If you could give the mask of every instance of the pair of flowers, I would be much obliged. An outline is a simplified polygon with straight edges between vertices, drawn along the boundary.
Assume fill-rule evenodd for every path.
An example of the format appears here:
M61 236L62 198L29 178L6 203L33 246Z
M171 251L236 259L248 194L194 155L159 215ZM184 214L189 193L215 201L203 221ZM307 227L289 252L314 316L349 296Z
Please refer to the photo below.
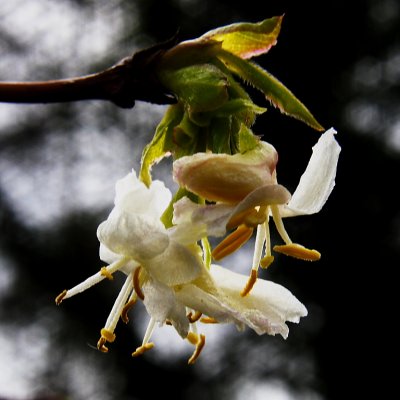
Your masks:
M174 177L181 187L208 201L201 204L192 202L187 196L173 202L173 225L166 228L162 221L162 215L171 203L172 195L161 181L153 181L149 187L139 180L134 171L116 183L115 205L108 218L99 226L97 234L100 242L100 258L109 264L82 283L60 294L56 300L56 304L89 288L106 278L111 279L116 271L123 271L127 277L101 333L98 349L108 351L106 344L115 340L115 329L119 318L128 323L128 311L138 299L142 300L151 319L142 343L132 355L138 355L154 346L149 340L156 325L171 324L183 339L187 339L196 346L189 363L195 362L205 343L205 336L198 333L197 322L233 323L240 329L248 326L259 334L281 334L285 339L288 334L287 321L294 322L307 315L307 310L287 289L275 283L257 278L258 266L266 267L273 261L272 250L307 260L319 260L319 253L292 242L285 230L282 217L316 213L321 209L333 189L340 148L334 137L335 130L331 129L323 134L315 146L308 165L293 196L282 186L278 184L276 175L277 151L269 144L261 141L254 149L242 154L229 155L225 154L201 153L183 157L174 162ZM250 278L211 263L211 258L218 260L239 248L253 234L253 229L258 229ZM285 244L272 248L268 228L270 215ZM207 238L211 236L220 237L234 229L211 253Z

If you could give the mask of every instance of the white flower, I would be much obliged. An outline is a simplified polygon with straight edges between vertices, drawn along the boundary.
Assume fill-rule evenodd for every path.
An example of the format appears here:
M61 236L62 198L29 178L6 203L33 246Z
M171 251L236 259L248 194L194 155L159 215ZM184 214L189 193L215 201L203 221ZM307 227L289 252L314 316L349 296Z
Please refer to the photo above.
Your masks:
M310 261L319 260L320 253L292 242L283 225L282 217L313 214L320 211L327 200L335 184L335 177L340 148L334 137L335 131L333 127L321 136L318 142L313 148L313 152L307 167L293 196L281 185L277 184L276 173L277 154L272 146L264 142L254 149L244 154L228 155L201 153L181 158L174 163L174 177L180 185L201 196L217 203L209 205L194 204L185 197L174 205L174 223L192 225L192 230L199 238L205 235L223 236L227 230L238 228L213 250L213 259L218 260L235 251L251 237L254 228L257 227L256 244L250 279L242 292L243 296L247 295L255 283L259 266L268 267L274 259L272 255L268 221L271 215L278 231L285 244L272 248L277 252ZM238 196L234 193L239 187L243 187Z
M125 283L102 330L98 346L103 351L108 351L104 343L115 341L114 331L120 316L127 321L126 313L130 306L134 304L138 296L143 298L141 287L146 280L150 280L166 287L185 283L194 280L200 273L202 268L201 249L193 241L181 243L174 236L176 229L166 229L160 220L161 215L171 200L171 194L161 181L156 181L148 188L138 180L134 171L116 183L115 205L108 218L99 227L97 232L100 243L100 258L109 264L94 275L75 287L60 294L55 301L59 304L62 300L73 296L89 288L107 277L111 279L114 272L120 270L128 275ZM180 333L184 334L186 328L178 324L177 329ZM141 351L148 350L146 335ZM164 317L176 320L172 311L170 316L167 312ZM150 334L156 320L152 320L148 330Z
M74 296L106 278L113 279L112 273L119 270L125 273L127 277L110 313L98 343L98 348L103 352L109 351L105 343L115 341L114 333L119 317L128 322L127 313L139 297L142 300L151 318L141 345L133 352L133 356L139 355L153 347L150 338L156 325L171 324L183 339L187 339L196 347L189 361L190 365L196 361L205 343L205 336L197 333L196 321L207 322L233 323L241 330L246 325L260 334L281 334L285 339L288 334L287 321L296 322L308 313L305 308L286 288L268 281L259 280L251 294L245 298L240 297L238 288L244 285L247 278L215 265L208 270L202 260L199 246L195 244L196 238L189 238L192 232L187 223L167 230L159 220L172 196L162 183L155 181L149 189L139 181L134 172L117 182L116 189L115 206L107 219L98 227L98 235L100 242L100 258L110 264L99 272L80 284L58 296L56 300L57 305L64 299Z

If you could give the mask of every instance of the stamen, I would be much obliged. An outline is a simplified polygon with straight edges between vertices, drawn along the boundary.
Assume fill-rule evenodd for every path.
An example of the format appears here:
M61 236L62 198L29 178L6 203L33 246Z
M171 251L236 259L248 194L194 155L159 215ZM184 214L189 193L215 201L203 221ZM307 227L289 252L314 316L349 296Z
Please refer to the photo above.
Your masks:
M97 344L97 349L104 353L107 353L109 349L104 345L108 342L113 343L116 337L116 335L112 332L107 329L103 328L101 330L101 336Z
M243 223L247 226L250 227L254 228L265 222L267 218L269 210L269 206L259 206L261 207L257 207L252 210L253 212L248 214L244 219Z
M105 345L106 341L112 343L115 339L114 331L121 315L128 298L129 294L132 290L133 286L131 272L126 279L124 284L115 301L111 311L108 317L105 325L103 329L101 329L101 336L97 344L98 349L103 352L108 352L108 349Z
M232 253L238 249L249 240L253 232L253 228L248 227L244 225L240 225L234 232L229 235L221 242L215 248L212 253L213 258L217 261Z
M267 269L272 263L274 260L274 256L270 255L271 256L266 256L261 259L260 261L260 265L263 269Z
M114 278L112 274L108 271L106 267L102 267L100 270L100 274L106 278L110 280L113 280Z
M68 290L61 293L56 299L56 303L60 304L62 300L69 298L86 290L105 279L107 275L112 275L116 271L123 267L129 260L127 257L122 257L121 259L116 261L105 268L105 272L102 273L101 270L84 281L72 288Z
M139 280L141 269L143 267L139 266L135 269L133 276L133 283L134 289L138 297L143 301L144 299L144 295L141 289Z
M204 334L200 334L199 340L197 341L195 350L191 357L189 358L188 363L189 365L193 365L199 356L205 344L205 336Z
M121 318L124 323L127 324L129 321L128 313L130 310L135 304L137 300L137 295L135 291L133 291L128 301L122 310L121 314Z
M215 324L219 323L215 318L211 317L202 317L200 320L200 322L207 324Z
M139 347L132 353L132 357L136 357L141 355L145 352L153 348L154 347L154 343L150 342L151 343L147 343Z
M257 270L253 269L251 270L251 274L244 288L241 292L240 295L243 297L247 296L249 294L257 280L258 274L257 275Z
M283 240L287 245L292 243L292 242L287 233L284 226L282 219L280 215L278 206L276 205L271 205L271 209L274 222L277 230Z
M193 323L199 320L202 315L202 312L198 311L194 312L194 314L191 310L187 316L187 317L190 323Z
M247 217L248 217L252 214L254 214L255 210L254 208L249 208L238 213L231 218L228 222L225 229L229 230L233 229L243 224Z
M154 318L151 318L147 327L143 340L142 345L144 345L149 342L150 339L155 327L156 321Z
M299 244L293 243L283 245L278 245L274 246L273 250L279 253L281 253L289 256L307 261L316 261L321 258L321 254L316 250L312 249L308 249L303 246Z
M197 344L199 340L199 336L198 334L191 331L190 331L187 336L188 337L186 337L191 344L195 345Z
M59 294L56 298L55 301L56 305L60 305L63 300L65 297L67 293L67 290L65 290Z
M107 342L105 338L101 337L97 343L97 349L104 353L107 353L109 349L105 345L106 341Z

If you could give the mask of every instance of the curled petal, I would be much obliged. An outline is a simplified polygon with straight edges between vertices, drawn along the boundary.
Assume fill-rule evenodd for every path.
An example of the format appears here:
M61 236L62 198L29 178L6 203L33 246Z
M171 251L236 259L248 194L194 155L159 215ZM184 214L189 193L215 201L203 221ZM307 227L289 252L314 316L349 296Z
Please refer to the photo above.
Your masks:
M336 132L332 127L322 135L317 143L313 148L313 153L310 159L307 167L300 180L299 184L294 193L288 205L281 210L281 214L283 217L287 216L306 215L319 212L327 200L335 185L335 178L339 154L341 149L334 136Z
M234 209L226 225L227 229L231 229L237 226L241 223L242 216L246 215L248 211L258 206L267 206L277 204L284 204L288 202L290 198L290 193L286 188L278 184L270 184L259 187L246 196Z

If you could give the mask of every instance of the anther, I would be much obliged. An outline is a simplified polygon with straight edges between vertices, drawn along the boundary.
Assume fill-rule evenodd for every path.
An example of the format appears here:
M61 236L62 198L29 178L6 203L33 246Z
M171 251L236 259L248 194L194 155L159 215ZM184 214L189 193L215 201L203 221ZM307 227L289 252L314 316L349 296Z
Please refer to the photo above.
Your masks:
M257 280L258 274L257 275L257 270L253 269L251 270L251 274L244 288L241 292L240 295L243 297L247 296L249 294Z
M252 235L254 229L241 224L235 231L229 235L221 242L215 248L212 253L212 257L217 261L232 253L238 249L248 241Z
M195 345L197 344L199 340L199 336L198 334L191 331L190 331L187 336L186 338L191 344Z
M132 357L136 357L141 355L145 352L153 348L154 347L154 343L152 342L148 343L146 343L139 347L132 353Z
M225 229L229 230L233 229L243 224L246 220L251 218L251 214L252 216L257 211L253 208L249 208L238 213L231 218L228 222Z
M123 308L121 314L121 318L123 322L127 324L129 321L128 313L130 309L134 306L137 300L137 297L135 297L127 302Z
M113 280L114 279L113 275L109 272L107 268L103 266L100 270L100 274L109 280Z
M219 323L215 318L211 317L202 317L200 320L200 322L207 324L215 324Z
M55 301L56 305L60 305L63 300L67 294L67 290L65 290L59 294L55 299Z
M140 287L140 283L139 280L141 269L142 267L140 266L136 268L133 275L133 281L134 289L138 297L143 301L144 299L144 295Z
M101 337L103 337L106 341L111 343L115 341L116 335L112 332L109 330L105 328L102 328L100 334L101 332Z
M260 266L264 269L268 268L272 263L274 260L274 256L266 256L260 260Z
M97 349L104 353L107 353L109 349L105 345L105 344L107 341L104 337L100 337L99 341L97 343Z
M193 323L199 320L202 315L203 314L199 311L195 311L197 312L189 312L187 316L188 319L190 323Z
M110 342L110 343L114 342L114 341L116 337L114 333L109 330L105 328L102 328L100 334L101 332L101 336L97 344L97 348L102 352L106 353L108 352L108 348L105 346L106 342Z
M321 254L316 250L312 249L308 249L303 246L299 244L293 243L283 245L277 245L273 247L273 250L279 253L285 254L285 255L300 259L307 261L316 261L321 258Z
M193 365L199 356L205 344L205 336L204 334L200 334L199 339L196 344L196 347L191 357L189 358L188 363L189 365Z

